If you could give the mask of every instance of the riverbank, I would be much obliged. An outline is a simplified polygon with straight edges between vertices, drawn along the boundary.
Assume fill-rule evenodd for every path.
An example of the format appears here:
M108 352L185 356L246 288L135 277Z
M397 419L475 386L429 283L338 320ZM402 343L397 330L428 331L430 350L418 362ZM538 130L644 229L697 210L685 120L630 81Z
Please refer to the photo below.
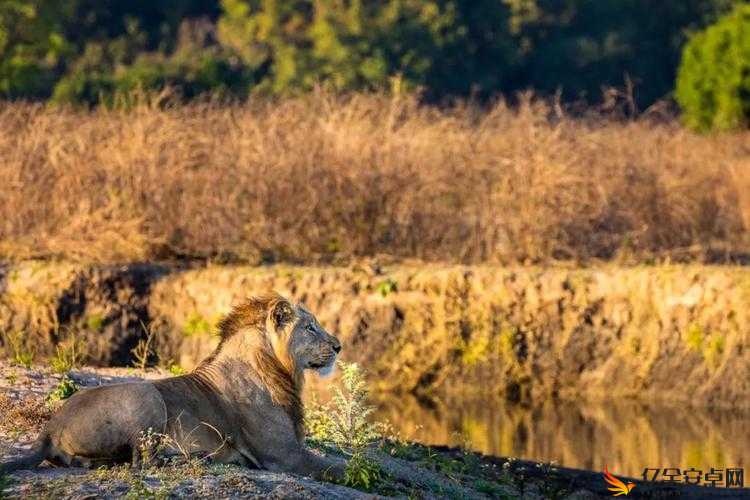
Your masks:
M105 266L30 261L5 266L0 273L0 324L6 356L40 360L56 355L56 347L76 342L88 364L133 366L133 349L149 337L146 363L190 370L215 347L217 340L212 334L218 319L243 297L274 289L303 303L344 342L343 359L360 363L368 371L373 392L398 392L422 395L460 393L514 400L624 398L629 400L669 401L683 405L750 408L750 268L726 266L663 266L568 268L410 265L367 262L347 267L237 266L188 267L145 264Z
M641 477L645 467L694 467L700 470L742 466L750 463L750 412L724 409L688 408L682 405L611 399L604 401L564 401L553 399L523 403L516 403L501 399L475 399L457 396L450 399L420 399L406 395L383 394L372 402L377 408L373 418L388 423L407 440L435 446L462 447L488 455L525 458L580 469L601 470L606 466L622 475Z
M434 447L388 439L374 444L367 454L385 472L368 488L354 488L322 482L294 475L192 462L178 463L136 471L121 467L92 470L42 467L32 471L21 471L0 479L0 496L12 498L133 498L201 497L222 498L369 498L394 495L421 498L515 498L593 499L610 497L601 471L581 471L548 464L488 456L456 448ZM3 457L19 452L18 443L28 443L40 430L58 402L50 401L49 395L59 387L62 376L40 367L28 369L0 363L0 441ZM636 481L631 498L664 498L671 495L686 498L733 498L750 490L674 486ZM68 377L81 387L145 378L159 378L170 374L156 370L144 371L118 368L100 369L87 368L70 372ZM321 452L332 452L326 446L311 442Z

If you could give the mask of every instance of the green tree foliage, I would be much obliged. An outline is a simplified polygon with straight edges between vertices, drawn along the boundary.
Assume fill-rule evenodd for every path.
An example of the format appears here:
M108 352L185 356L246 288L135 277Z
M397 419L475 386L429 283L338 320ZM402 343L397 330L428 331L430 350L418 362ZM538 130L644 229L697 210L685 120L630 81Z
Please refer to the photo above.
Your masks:
M82 55L71 67L67 73L55 86L52 101L58 103L80 103L95 104L101 101L110 102L116 95L126 95L132 91L160 89L169 86L179 91L186 98L191 98L210 91L216 94L243 96L249 88L251 76L246 68L221 47L211 42L213 27L205 22L190 22L184 21L171 51L147 51L147 36L134 24L126 35L107 42L89 42Z
M671 92L686 30L698 29L714 19L732 0L321 0L0 0L0 96L94 104L135 88L152 89L173 86L187 98L209 91L242 97L250 91L272 94L303 92L319 84L343 91L378 88L420 88L431 99L470 95L484 98L529 88L550 94L562 89L564 98L597 100L605 86L622 86L626 77L635 83L640 104L647 105Z
M66 70L54 87L52 100L59 103L84 103L93 104L136 89L159 89L169 85L178 90L187 98L209 91L244 95L250 83L242 66L231 60L229 53L216 44L213 26L220 12L218 2L194 0L134 0L127 2L115 0L79 0L70 22L66 26L66 36L77 48L78 56L70 61Z
M390 86L393 79L413 86L422 85L451 87L458 91L467 90L471 82L481 83L488 79L487 88L496 87L493 65L502 63L508 56L508 43L501 47L504 51L498 54L497 43L484 46L470 41L479 29L489 38L492 33L498 38L504 37L504 8L499 2L440 2L420 0L394 0L378 2L363 2L359 0L222 0L224 14L219 22L219 40L236 51L255 72L262 90L278 93L309 89L319 83L341 90ZM494 3L494 9L487 8L487 3Z
M699 130L720 129L730 129L750 125L750 5L738 5L733 11L705 30L695 34L685 46L677 80L676 98L684 111L684 119L687 125Z
M671 92L686 30L700 27L726 8L732 0L502 0L384 0L376 3L357 0L222 0L223 13L219 22L219 39L232 48L253 68L261 89L277 93L307 89L319 81L338 89L386 86L394 78L411 86L424 87L429 96L475 95L484 96L530 88L551 94L562 89L564 97L598 99L604 86L622 86L627 78L636 85L638 102L645 107Z
M672 92L681 48L685 41L685 31L700 26L726 7L727 1L721 0L505 0L513 12L511 27L524 54L522 66L512 87L529 87L549 94L561 89L565 98L599 98L603 87L622 87L627 78L635 84L636 93L635 98L641 106L646 106Z
M170 51L174 49L180 34L180 27L185 20L205 19L214 22L220 14L219 0L66 0L58 1L58 3L74 3L69 21L65 25L65 37L79 49L84 48L88 43L95 42L99 43L120 40L125 36L132 36L134 31L138 31L139 43L145 51L159 50Z
M37 0L33 1L15 0L3 0L0 4L0 95L8 97L43 97L48 94L48 89L54 80L57 68L63 62L63 58L71 54L71 48L62 34L62 26L59 19L64 19L69 13L65 2L58 2L54 0Z

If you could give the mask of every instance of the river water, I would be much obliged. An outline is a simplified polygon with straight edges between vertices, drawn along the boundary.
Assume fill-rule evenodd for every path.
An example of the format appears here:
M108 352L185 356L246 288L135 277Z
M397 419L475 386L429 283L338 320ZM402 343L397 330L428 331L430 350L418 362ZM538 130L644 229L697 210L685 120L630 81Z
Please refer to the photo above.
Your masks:
M620 401L573 403L547 401L532 405L520 405L501 400L490 402L455 399L448 401L421 401L411 397L378 397L376 419L388 421L403 438L435 445L467 446L484 454L556 463L563 466L601 471L606 466L617 474L640 478L645 468L657 469L678 468L683 471L691 467L704 471L734 467L750 468L750 416L749 412L701 409Z

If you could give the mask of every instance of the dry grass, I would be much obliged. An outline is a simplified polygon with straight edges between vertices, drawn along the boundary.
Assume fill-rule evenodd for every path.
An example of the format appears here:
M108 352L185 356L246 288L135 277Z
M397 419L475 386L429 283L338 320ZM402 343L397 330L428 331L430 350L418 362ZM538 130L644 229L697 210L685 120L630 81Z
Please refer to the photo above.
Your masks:
M0 258L12 259L45 256L104 262L170 258L177 256L241 259L250 262L277 260L316 262L382 254L423 259L468 262L537 262L551 259L707 257L714 248L730 254L745 253L750 239L750 135L698 136L675 125L593 119L575 120L527 97L513 110L502 103L482 112L468 105L448 110L419 106L414 98L370 95L339 97L319 93L276 102L257 101L235 106L207 103L176 106L145 100L128 111L74 111L27 104L0 103Z

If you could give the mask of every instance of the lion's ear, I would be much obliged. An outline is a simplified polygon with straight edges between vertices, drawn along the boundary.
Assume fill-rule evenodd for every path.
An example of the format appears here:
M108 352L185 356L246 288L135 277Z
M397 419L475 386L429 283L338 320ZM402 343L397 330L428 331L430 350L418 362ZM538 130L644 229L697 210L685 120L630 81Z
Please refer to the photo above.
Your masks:
M280 329L286 326L294 317L294 312L291 303L282 299L275 304L271 312L271 318L276 329Z

